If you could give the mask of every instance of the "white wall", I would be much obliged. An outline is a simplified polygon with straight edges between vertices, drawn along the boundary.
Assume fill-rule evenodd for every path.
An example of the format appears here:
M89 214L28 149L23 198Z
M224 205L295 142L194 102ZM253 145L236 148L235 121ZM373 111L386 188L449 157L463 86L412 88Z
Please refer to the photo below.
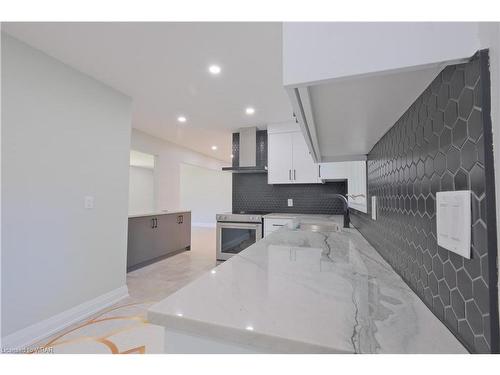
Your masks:
M232 209L232 177L231 173L206 168L187 164L181 164L180 172L181 206L191 208L192 212L192 222L194 226L215 226L216 222L215 218L217 213L230 212Z
M131 149L156 155L156 179L155 183L156 199L156 210L190 209L193 207L181 207L180 168L183 163L202 167L215 170L221 170L222 166L227 166L227 163L203 155L161 139L149 135L136 129L132 129Z
M500 244L500 23L479 23L479 36L481 49L489 48L490 64L491 94L491 113L493 136L493 145L495 168L496 207L497 219L497 240ZM499 281L499 310L500 308L500 279ZM498 259L500 261L500 245L499 247Z
M477 24L464 22L450 23L443 22L397 23L382 22L378 23L332 22L326 23L284 22L283 27L283 85L292 85L354 75L383 71L464 58L473 55L478 48Z
M130 166L129 173L129 214L131 215L151 212L155 210L155 174L153 169L140 167Z
M107 293L126 286L126 260L128 181L131 117L131 102L128 98L95 80L24 44L2 33L2 192L2 333L3 337ZM95 209L84 209L84 198L88 195L95 197Z

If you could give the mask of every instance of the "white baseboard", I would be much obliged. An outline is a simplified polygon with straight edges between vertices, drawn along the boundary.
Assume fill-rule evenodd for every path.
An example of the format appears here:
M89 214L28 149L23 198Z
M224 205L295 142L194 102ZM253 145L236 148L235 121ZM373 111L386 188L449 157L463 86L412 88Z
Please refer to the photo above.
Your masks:
M210 228L214 228L216 227L216 223L196 222L192 222L192 227L199 227Z
M37 343L59 331L88 317L116 303L124 298L128 297L128 287L125 285L74 307L47 319L22 329L2 338L2 348L11 349L18 349L25 348Z

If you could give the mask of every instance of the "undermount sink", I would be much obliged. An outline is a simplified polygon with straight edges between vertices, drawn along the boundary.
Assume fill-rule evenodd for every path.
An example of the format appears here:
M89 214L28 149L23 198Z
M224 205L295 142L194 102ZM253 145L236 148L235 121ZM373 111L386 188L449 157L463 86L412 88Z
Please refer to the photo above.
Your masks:
M301 223L298 228L302 230L317 232L340 232L341 228L339 224L332 222L327 223L316 224L310 223Z

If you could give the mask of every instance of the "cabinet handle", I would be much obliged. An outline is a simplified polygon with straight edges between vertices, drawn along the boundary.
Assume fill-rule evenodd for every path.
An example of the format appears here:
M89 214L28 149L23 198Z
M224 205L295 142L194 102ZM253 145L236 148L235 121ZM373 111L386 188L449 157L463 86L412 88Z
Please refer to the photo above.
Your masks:
M272 226L278 227L282 227L285 225L283 224L272 224Z
M158 219L157 218L153 219L155 220L155 228L158 228Z
M321 165L319 165L318 168L318 177L321 178Z
M291 175L291 169L289 169L289 180L292 180Z
M151 228L154 229L155 227L155 220L153 217L151 220Z
M294 168L293 173L293 179L296 180L296 171Z

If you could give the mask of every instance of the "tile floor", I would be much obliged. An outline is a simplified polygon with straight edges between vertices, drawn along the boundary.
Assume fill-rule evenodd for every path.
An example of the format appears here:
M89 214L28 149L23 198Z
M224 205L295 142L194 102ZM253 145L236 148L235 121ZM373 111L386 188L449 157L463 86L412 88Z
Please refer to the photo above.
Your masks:
M161 353L163 346L163 329L148 323L146 317L146 310L152 304L168 296L216 265L215 252L216 241L215 228L192 228L192 250L183 252L143 268L133 271L127 275L127 283L129 291L129 297L97 314L54 335L34 347L52 348L54 353Z

